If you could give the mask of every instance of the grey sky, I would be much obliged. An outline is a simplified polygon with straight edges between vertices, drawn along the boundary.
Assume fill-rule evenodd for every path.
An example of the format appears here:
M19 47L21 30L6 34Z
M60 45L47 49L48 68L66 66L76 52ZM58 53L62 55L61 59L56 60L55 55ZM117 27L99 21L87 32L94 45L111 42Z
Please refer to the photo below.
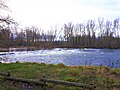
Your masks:
M39 26L43 28L49 28L52 24L52 26L56 25L60 25L69 22L73 22L77 23L85 21L89 19L96 19L99 17L104 17L104 18L112 20L112 19L120 17L120 0L10 0L7 2L9 6L12 11L10 14L11 14L11 16L23 26L34 25Z

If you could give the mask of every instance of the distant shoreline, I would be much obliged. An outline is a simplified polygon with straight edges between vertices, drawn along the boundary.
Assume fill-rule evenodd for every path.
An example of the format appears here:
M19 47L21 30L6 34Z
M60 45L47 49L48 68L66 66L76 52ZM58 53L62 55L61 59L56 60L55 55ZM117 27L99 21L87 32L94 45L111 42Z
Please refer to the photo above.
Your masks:
M82 48L76 47L55 47L51 48L53 47L49 48L46 48L42 47L44 48L31 47L17 47L13 48L14 47L10 48L0 48L0 52L4 52L15 51L31 51L45 49L51 49L58 48L62 48L75 49L86 49L86 48L87 47ZM92 48L94 47L90 48L92 47L88 48L87 49L120 49L120 48Z

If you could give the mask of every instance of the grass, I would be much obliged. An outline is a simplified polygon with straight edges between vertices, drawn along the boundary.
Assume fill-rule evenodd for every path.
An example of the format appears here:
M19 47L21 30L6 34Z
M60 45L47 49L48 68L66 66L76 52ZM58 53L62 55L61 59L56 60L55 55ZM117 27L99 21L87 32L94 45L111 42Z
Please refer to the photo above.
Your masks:
M112 89L111 85L116 84L120 84L120 68L110 68L106 67L92 66L77 66L72 67L66 66L62 64L55 65L51 64L47 64L41 63L42 64L34 63L11 63L7 64L0 64L0 72L9 72L13 75L11 76L17 77L31 79L38 79L42 77L48 78L49 79L60 80L74 82L86 84L92 84L96 86L96 89L94 90L112 90ZM22 90L20 89L24 86L22 85L24 84L12 82L6 81L1 77L0 80L0 90ZM85 90L85 89L73 87L59 85L49 84L49 88L52 88L52 90ZM40 87L36 86L38 87L31 86L34 87L33 90L40 90Z

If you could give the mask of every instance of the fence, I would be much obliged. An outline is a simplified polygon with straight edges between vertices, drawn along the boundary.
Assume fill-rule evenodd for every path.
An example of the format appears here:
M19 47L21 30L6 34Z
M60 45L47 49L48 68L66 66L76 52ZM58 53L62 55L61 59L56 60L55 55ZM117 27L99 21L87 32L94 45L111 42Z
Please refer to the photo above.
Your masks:
M26 83L30 83L40 85L43 87L45 86L49 86L45 83L61 84L62 85L72 86L76 87L85 88L89 90L94 90L95 86L87 84L83 84L72 82L63 81L57 80L53 80L44 78L40 78L39 80L28 79L22 78L12 77L10 73L9 72L7 73L1 73L0 71L0 75L3 76L4 79L12 81L16 81Z

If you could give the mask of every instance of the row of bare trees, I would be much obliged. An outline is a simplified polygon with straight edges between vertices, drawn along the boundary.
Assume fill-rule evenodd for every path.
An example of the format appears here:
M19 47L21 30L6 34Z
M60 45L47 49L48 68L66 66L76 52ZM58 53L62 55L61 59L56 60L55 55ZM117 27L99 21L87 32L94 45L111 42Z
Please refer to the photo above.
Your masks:
M64 24L64 33L65 41L69 42L68 43L68 46L71 47L80 47L97 48L120 48L120 23L119 18L118 18L113 21L104 21L104 19L102 18L98 18L98 21L90 20L89 19L86 23L74 24L70 23L66 24Z
M4 46L8 47L15 46L27 46L44 47L48 47L46 48L53 47L65 47L70 48L68 47L75 48L120 48L120 23L119 18L118 18L113 21L104 21L104 19L102 18L98 18L98 21L92 20L88 20L87 22L78 24L68 23L69 24L64 24L60 30L57 29L57 28L46 31L47 30L43 30L37 27L31 26L33 27L27 27L22 29L18 28L17 24L9 17L6 18L1 20L3 20L0 24L0 46ZM59 33L62 32L64 33Z

